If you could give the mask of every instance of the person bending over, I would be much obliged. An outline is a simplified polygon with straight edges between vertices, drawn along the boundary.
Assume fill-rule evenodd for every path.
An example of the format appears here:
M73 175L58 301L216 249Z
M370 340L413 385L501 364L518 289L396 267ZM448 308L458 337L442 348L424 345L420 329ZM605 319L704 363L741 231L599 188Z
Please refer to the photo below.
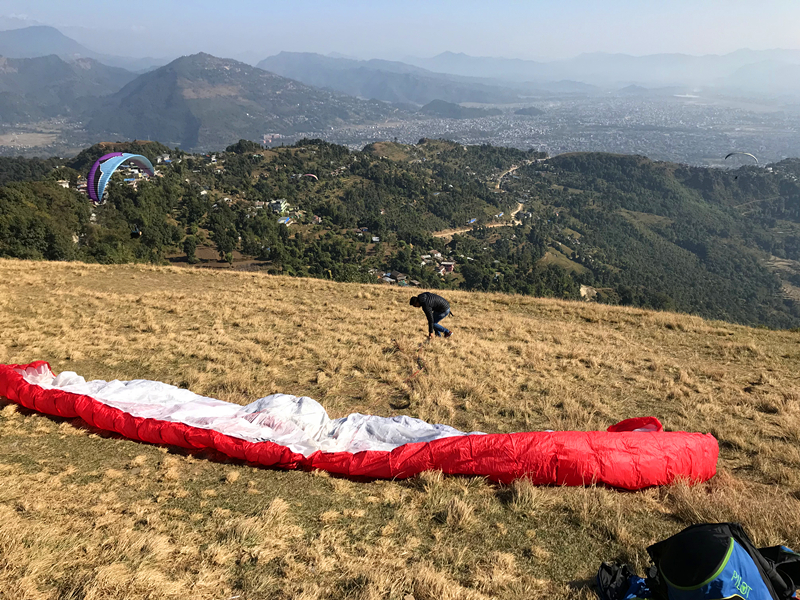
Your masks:
M442 297L432 293L426 292L410 298L410 305L415 307L422 308L427 318L429 329L429 338L433 338L434 332L438 338L442 335L446 338L452 337L452 332L438 323L452 312L449 303Z

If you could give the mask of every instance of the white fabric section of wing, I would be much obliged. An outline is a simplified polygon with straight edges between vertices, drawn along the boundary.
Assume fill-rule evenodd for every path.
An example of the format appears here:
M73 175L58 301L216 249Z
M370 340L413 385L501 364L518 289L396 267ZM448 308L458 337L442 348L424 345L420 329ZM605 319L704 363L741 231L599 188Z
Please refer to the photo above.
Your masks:
M307 457L316 451L333 452L389 451L404 444L431 441L447 437L469 435L446 425L430 424L422 420L405 416L383 417L354 413L342 418L331 420L322 405L310 398L281 394L273 394L243 406L199 395L187 390L161 382L146 380L118 381L87 380L73 372L63 372L56 377L44 366L19 371L27 382L45 388L89 396L107 405L136 417L182 423L188 426L214 430L226 435L252 442L275 442Z

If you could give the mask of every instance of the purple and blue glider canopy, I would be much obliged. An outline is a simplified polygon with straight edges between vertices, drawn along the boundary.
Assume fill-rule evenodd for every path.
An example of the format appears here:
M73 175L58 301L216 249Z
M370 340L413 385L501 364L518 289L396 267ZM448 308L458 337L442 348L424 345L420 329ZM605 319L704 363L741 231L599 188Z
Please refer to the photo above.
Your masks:
M151 163L146 157L136 154L116 152L104 155L95 162L90 171L88 177L88 192L90 199L96 202L100 202L103 197L106 187L116 169L124 163L129 162L133 163L145 171L151 176L155 174L154 169Z

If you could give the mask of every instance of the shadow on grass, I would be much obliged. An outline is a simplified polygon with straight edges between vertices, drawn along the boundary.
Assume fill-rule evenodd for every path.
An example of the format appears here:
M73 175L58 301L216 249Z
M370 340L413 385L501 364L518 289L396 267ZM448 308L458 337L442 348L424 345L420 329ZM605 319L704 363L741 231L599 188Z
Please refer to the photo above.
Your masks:
M25 417L34 416L40 417L58 425L68 423L74 428L104 439L123 441L152 447L165 448L168 454L185 457L190 456L196 459L221 464L244 466L268 471L285 472L293 470L274 466L266 465L232 457L213 448L188 448L174 445L153 443L127 437L115 432L95 427L87 423L80 418L68 418L55 416L29 409L6 398L0 397L0 411L7 406L15 406L19 414ZM356 482L367 483L375 481L375 478L353 477L342 474L328 473L325 475L335 479L344 479ZM313 470L297 469L297 471L308 472Z
M597 589L596 582L593 578L591 579L580 579L569 581L567 585L573 592L587 591L595 594Z
M195 458L223 464L227 463L245 465L272 470L286 470L267 467L259 464L237 459L229 456L212 448L195 449L163 444L159 444L130 438L115 432L95 427L89 424L79 417L69 418L55 416L29 409L6 398L0 397L0 411L7 406L15 406L19 414L26 417L31 416L37 416L58 425L68 423L76 429L84 431L88 434L92 434L104 439L120 440L148 446L165 448L169 454L184 456L191 456Z

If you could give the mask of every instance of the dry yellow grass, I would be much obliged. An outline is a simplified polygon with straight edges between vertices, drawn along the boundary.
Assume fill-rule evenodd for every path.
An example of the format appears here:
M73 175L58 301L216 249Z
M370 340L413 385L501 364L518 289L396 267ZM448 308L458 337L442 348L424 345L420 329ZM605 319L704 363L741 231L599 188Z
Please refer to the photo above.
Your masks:
M720 474L708 484L623 493L601 488L536 488L523 481L504 488L482 480L427 473L411 481L354 482L317 473L272 471L232 461L210 452L194 453L137 443L85 428L81 423L48 418L0 400L0 596L18 599L232 598L592 598L588 583L602 560L622 559L644 568L647 545L699 520L739 520L759 544L800 545L800 384L797 373L800 334L747 328L683 315L514 296L449 292L457 317L448 324L457 334L450 340L435 340L420 351L427 369L409 381L425 331L424 315L408 306L409 290L247 274L166 268L0 261L0 362L49 361L55 371L74 370L88 378L159 379L240 404L276 391L316 397L334 418L355 411L386 415L403 413L469 430L596 429L630 416L655 415L669 428L713 432L721 442Z

